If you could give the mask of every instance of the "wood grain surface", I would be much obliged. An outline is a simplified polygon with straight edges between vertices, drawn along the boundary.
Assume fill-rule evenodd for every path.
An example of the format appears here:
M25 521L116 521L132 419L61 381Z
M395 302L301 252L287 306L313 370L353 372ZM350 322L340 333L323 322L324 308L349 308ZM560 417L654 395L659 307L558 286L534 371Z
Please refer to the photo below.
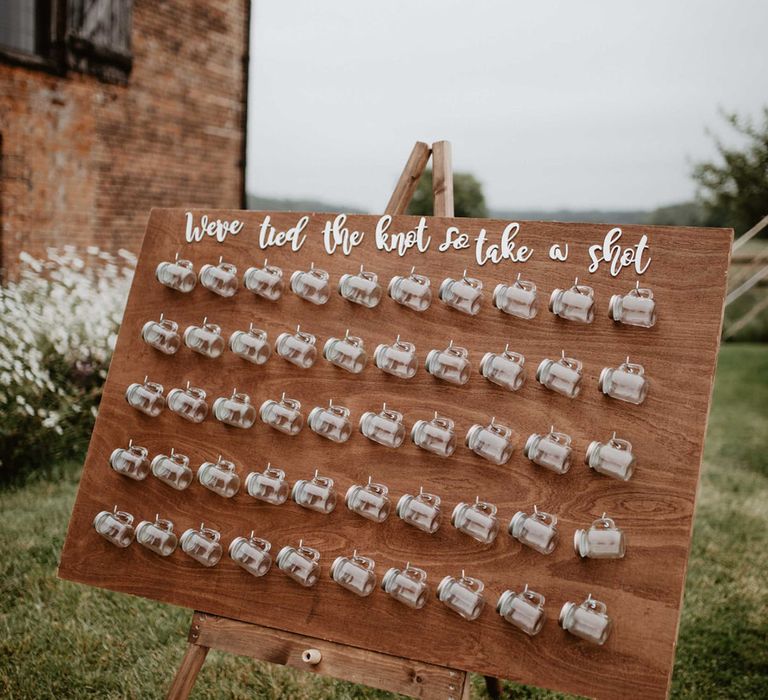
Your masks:
M260 299L241 287L233 298L223 299L200 286L186 296L165 288L155 280L155 265L179 252L199 267L222 256L240 270L264 263L257 234L264 212L193 212L246 223L237 237L185 244L185 210L154 210L151 216L92 439L59 568L60 577L374 651L600 698L665 697L671 675L703 444L720 333L731 231L625 226L621 244L632 245L647 234L652 262L640 281L656 293L659 320L652 330L616 325L606 315L611 294L628 292L638 278L630 268L613 278L605 265L589 275L587 247L603 241L607 225L522 222L518 240L536 251L528 262L476 265L473 249L439 254L435 248L448 224L476 234L482 226L496 242L508 221L427 219L429 230L436 239L427 254L410 251L403 256L376 250L372 233L378 216L349 216L347 227L367 231L363 244L348 255L324 253L321 230L330 215L312 214L302 250L269 249L269 260L289 274L314 263L330 272L334 291L327 305L316 307L287 290L277 304ZM461 444L452 458L440 459L406 441L397 451L372 443L356 431L346 444L333 444L307 429L291 439L258 421L249 431L231 428L210 417L193 426L166 409L155 420L132 410L124 400L126 386L147 376L169 390L189 382L206 390L211 401L236 389L249 393L255 405L284 393L301 401L304 414L331 399L351 409L354 425L362 413L388 405L404 414L407 427L437 411L455 420ZM421 365L413 380L399 380L379 371L371 360L361 375L351 375L321 359L305 372L274 355L265 366L253 366L228 351L214 361L183 348L174 356L164 356L141 341L141 326L161 313L185 327L207 318L222 327L225 337L252 322L274 338L299 324L323 342L346 331L363 338L368 354L397 335L416 344ZM92 527L93 515L116 504L139 519L170 518L179 533L202 522L221 531L223 544L252 530L273 543L273 552L300 539L321 552L322 580L313 590L297 586L275 567L261 580L248 575L226 556L214 569L205 569L179 550L164 560L136 543L122 551L101 538ZM315 468L336 481L340 504L330 516L309 512L290 501L278 508L252 499L243 489L229 501L206 490L197 481L180 493L151 476L139 483L118 475L108 466L109 453L131 440L157 454L177 448L196 466L221 454L235 462L242 477L270 462L286 471L289 482L310 477ZM423 610L411 611L378 589L367 599L359 599L330 580L329 563L354 549L375 559L377 574L409 561L427 571L433 596ZM348 511L342 500L348 487L369 477L388 485L392 501L421 487L443 498L443 523L432 537L406 525L393 513L385 523L376 525ZM385 296L374 310L349 303L335 292L340 274L357 270L361 264L379 274L381 285L412 267L431 278L435 297L430 310L419 315ZM556 623L563 602L581 602L589 593L606 603L616 625L604 648L568 636ZM604 511L627 533L627 556L621 561L580 561L572 547L574 529L586 527ZM527 584L547 597L545 626L537 638L528 638L497 616L494 605L501 591ZM595 474L582 463L588 442L608 439L613 431L633 442L638 467L627 484ZM559 517L560 544L549 557L523 547L506 533L506 526L517 509L529 511L535 505ZM606 398L596 387L601 368L620 364L627 355L644 366L652 384L647 400L638 407ZM567 475L557 475L531 464L521 452L526 436L552 426L572 436L576 460ZM487 606L478 621L466 622L433 597L441 577L462 571L485 582ZM496 466L472 454L462 442L468 428L493 416L516 431L516 452L505 466ZM498 505L502 531L492 545L484 546L449 525L453 506L476 496ZM570 285L576 275L595 288L597 314L593 325L581 325L559 319L546 309L551 289ZM548 391L534 380L540 359L559 356L561 349L584 362L584 390L574 401ZM490 299L496 283L512 281L518 272L539 286L540 314L528 322L495 310ZM477 369L483 352L501 352L506 344L527 357L528 382L512 394L482 378ZM474 372L468 384L459 388L439 382L422 368L428 350L445 347L450 340L469 349ZM446 276L459 277L465 269L485 284L484 306L477 317L465 316L437 300L437 287ZM549 246L567 241L571 249L567 263L548 259ZM272 224L281 229L294 225L299 214L271 213ZM417 217L395 217L392 230L412 229Z

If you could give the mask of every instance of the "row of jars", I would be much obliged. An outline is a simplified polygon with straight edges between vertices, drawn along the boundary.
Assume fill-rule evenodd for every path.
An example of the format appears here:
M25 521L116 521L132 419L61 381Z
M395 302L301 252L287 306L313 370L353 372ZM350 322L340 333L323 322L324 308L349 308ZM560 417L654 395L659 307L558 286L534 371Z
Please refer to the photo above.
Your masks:
M202 524L197 528L188 528L177 539L172 521L155 516L154 521L144 519L134 527L134 516L115 507L112 511L100 511L92 521L97 532L116 547L127 548L134 540L159 556L167 557L174 553L179 545L184 553L204 567L213 567L219 563L224 553L219 532ZM609 636L611 622L605 605L590 596L580 604L566 602L561 608L559 622L564 629L578 637L597 644L603 644ZM545 597L526 586L521 591L505 590L498 599L495 609L503 619L530 636L538 635L545 621ZM436 588L437 599L466 620L476 620L485 608L484 584L478 579L467 576L463 570L460 577L445 576ZM427 572L408 563L402 568L392 567L384 573L380 586L392 598L412 609L422 609L428 600ZM355 549L351 556L338 556L330 566L330 577L341 587L361 597L367 597L374 591L377 583L374 559L360 555ZM295 582L307 588L315 586L320 578L320 552L300 541L298 546L284 546L274 559L277 567ZM247 536L238 536L231 541L228 548L228 556L246 572L255 577L263 577L272 567L271 543L252 532Z
M652 327L656 321L655 297L649 288L641 288L639 282L625 294L612 295L608 307L608 315L614 322L643 327ZM593 287L579 283L578 277L572 286L554 289L549 299L549 310L560 318L581 323L592 323L595 315L595 297ZM535 283L522 279L519 274L513 283L496 285L492 297L494 306L507 314L524 319L534 319L538 310L538 293ZM481 309L483 297L483 282L467 275L466 269L461 277L444 279L438 289L438 296L445 304L465 314L476 315ZM412 270L406 275L393 276L388 285L388 293L394 301L417 312L427 311L432 302L431 279ZM377 274L362 267L358 272L340 275L337 292L346 300L370 308L377 307L383 295ZM290 277L290 290L306 301L319 305L327 303L331 295L330 274L312 264L308 270L295 270ZM283 270L265 261L264 266L247 268L243 277L244 287L256 295L270 301L277 301L283 293ZM232 297L240 287L237 267L220 259L217 265L205 264L200 268L199 281L203 287L223 297ZM178 258L173 261L163 261L156 267L156 277L163 285L181 292L192 292L198 280L192 261Z

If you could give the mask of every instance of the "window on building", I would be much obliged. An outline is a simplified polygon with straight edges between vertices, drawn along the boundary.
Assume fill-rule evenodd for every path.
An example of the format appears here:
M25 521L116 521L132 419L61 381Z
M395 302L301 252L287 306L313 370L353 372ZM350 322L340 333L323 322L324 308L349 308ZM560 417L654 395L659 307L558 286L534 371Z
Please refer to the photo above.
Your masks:
M47 58L50 52L52 23L51 0L0 0L0 44L3 48L32 56Z

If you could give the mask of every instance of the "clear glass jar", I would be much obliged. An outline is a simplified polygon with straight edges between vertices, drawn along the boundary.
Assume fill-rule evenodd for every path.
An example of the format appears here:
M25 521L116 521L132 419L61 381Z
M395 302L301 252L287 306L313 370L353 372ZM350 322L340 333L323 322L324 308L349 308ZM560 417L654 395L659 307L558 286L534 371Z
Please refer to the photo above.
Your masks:
M272 400L268 400L263 403L260 408L260 417L263 422L273 428L281 432L291 436L298 434L302 429L304 422L303 416L300 412L301 405L299 401L293 399L287 398L283 392L279 401Z
M298 547L285 546L281 549L276 558L277 566L296 582L305 587L313 587L319 579L320 565L320 553L316 550L307 546L306 547L300 539Z
M465 441L468 448L481 457L497 465L502 465L507 463L511 457L514 449L512 442L512 430L504 425L495 423L495 416L489 425L485 427L479 424L475 424L468 430Z
M638 280L634 289L625 295L613 295L610 300L609 307L609 317L617 323L648 328L653 327L656 322L656 306L652 290L645 288L641 288Z
M269 462L263 472L251 472L246 478L245 483L246 489L249 495L259 500L275 505L281 505L288 499L290 489L285 478L285 472L279 468L273 467Z
M422 609L427 601L427 572L412 565L408 561L404 569L391 568L382 576L381 588L394 599L413 609Z
M524 590L518 593L511 590L505 590L499 598L496 609L500 616L505 620L528 635L533 636L537 635L541 630L545 621L544 611L545 597L541 594L531 590L526 583Z
M469 315L477 315L481 309L483 283L478 279L468 277L465 269L461 279L445 278L439 287L439 298L450 307Z
M267 362L272 352L268 339L267 332L261 329L255 328L251 322L248 331L238 330L234 331L230 337L229 342L229 348L236 355L243 359L256 365L261 365Z
M165 406L165 399L163 395L164 390L162 385L158 383L148 381L148 377L145 377L143 383L134 383L128 386L125 396L128 403L137 410L151 417L157 417L162 411Z
M245 286L248 290L261 297L270 301L276 301L281 297L283 288L283 273L282 269L276 266L270 266L265 259L263 267L259 268L255 267L251 267L246 270L243 281Z
M570 469L572 456L571 437L564 433L555 432L553 425L548 434L531 434L526 442L524 450L526 457L534 463L558 474L564 474Z
M552 313L564 319L582 323L591 323L594 319L594 291L592 287L585 285L579 285L577 277L573 286L567 289L554 288L550 298L549 308Z
M426 533L433 534L439 529L441 517L440 504L440 497L425 492L422 487L416 496L408 494L403 495L399 500L397 506L397 514L406 523Z
M558 541L558 534L556 526L557 516L539 510L534 505L534 513L530 515L520 511L515 514L510 522L508 529L510 535L525 545L542 554L548 555L554 551Z
M494 291L493 298L494 305L503 312L516 317L528 320L532 319L536 316L538 309L536 286L533 282L522 280L519 273L517 279L511 285L501 284L497 285Z
M144 324L141 335L143 340L150 346L167 355L173 355L179 350L181 343L181 338L178 332L178 324L170 319L165 319L162 313L158 321L149 321Z
M135 480L140 481L146 478L150 470L150 466L148 458L148 450L144 447L132 444L134 440L130 439L127 448L117 448L111 453L109 461L111 467L117 472L122 475Z
M355 274L345 274L341 276L339 283L339 292L342 297L352 302L369 308L373 308L377 306L381 300L382 292L380 285L378 283L378 276L374 273L369 271L365 271L362 265L359 272Z
M133 517L130 513L118 510L116 505L112 511L100 511L95 517L93 523L95 530L103 537L116 546L123 548L127 547L132 543L134 538Z
M585 462L591 468L601 474L624 481L628 481L634 472L635 459L630 442L616 437L615 431L607 443L592 441L587 449Z
M305 300L317 305L325 304L329 300L330 294L329 274L324 270L314 267L314 262L308 271L296 271L292 274L290 282L291 288L293 292Z
M220 533L214 529L206 528L202 522L200 528L196 529L192 528L188 529L181 535L180 540L182 551L202 565L208 567L215 566L220 560L223 552L220 542Z
M235 388L230 397L220 397L215 400L213 404L213 414L216 419L228 425L243 429L250 429L256 420L256 410L251 403L248 394L240 392Z
M239 285L238 273L237 268L234 264L224 262L221 256L217 265L206 264L201 267L199 277L201 285L210 291L220 296L227 298L231 297L237 292Z
M136 527L135 533L137 541L143 546L160 556L166 557L171 555L176 549L178 542L177 538L173 531L174 526L172 521L160 518L157 514L154 521L141 521Z
M563 350L558 360L546 359L542 360L537 369L536 376L537 381L545 387L568 398L575 398L581 392L582 368L582 363L574 358L566 357Z
M483 357L480 364L480 373L491 382L511 391L517 391L522 387L525 381L525 357L521 354L509 350L508 344L502 354L492 353L486 353Z
M574 549L581 558L604 559L619 559L625 557L626 543L624 534L616 525L613 519L608 518L604 512L601 517L593 522L589 529L577 529L574 534Z
M462 617L470 621L478 618L484 609L485 601L483 596L484 584L478 579L466 576L463 570L460 578L449 576L443 578L437 588L437 596L439 600Z
M333 479L319 475L316 469L314 475L311 480L302 479L295 482L291 494L294 501L304 508L325 514L331 513L335 508L337 498Z
M451 419L438 415L436 411L431 421L419 420L414 423L411 433L411 439L417 446L433 454L443 457L448 457L454 454L457 444L457 440L454 430L454 423Z
M352 557L337 557L332 564L330 573L333 580L341 586L361 597L368 597L376 587L376 576L374 572L375 564L374 560L360 555L354 550Z
M606 367L602 370L599 379L599 388L606 395L615 399L638 405L644 401L648 393L649 383L642 365L630 362L628 356L625 362L616 368Z
M427 310L431 304L432 298L429 278L415 273L415 268L412 268L408 276L395 276L391 280L388 287L388 292L391 298L398 303L417 312L422 312Z
M452 339L447 347L443 352L433 348L427 355L425 365L427 372L442 380L455 385L465 385L470 377L470 364L468 358L468 352L465 348L454 346Z
M269 570L271 566L271 558L270 553L271 545L269 541L254 536L253 530L248 537L237 537L229 544L229 556L234 561L244 570L255 577L264 576Z
M313 408L308 417L308 424L311 430L317 434L336 443L343 443L347 441L352 433L352 427L349 418L350 412L348 408L333 404L332 399L326 409L320 406Z
M208 413L208 406L206 402L206 393L203 389L196 387L192 387L188 381L185 389L175 388L168 393L167 404L169 409L181 417L193 423L200 423L205 419Z
M329 338L325 344L323 353L326 360L339 367L351 373L356 374L361 373L367 362L367 357L362 339L358 337L349 335L348 328L343 338Z
M301 331L298 325L296 333L292 334L288 333L282 333L276 338L275 349L278 355L287 361L303 369L307 369L313 366L317 358L316 337L309 333Z
M567 602L562 606L559 617L559 622L562 628L575 636L598 645L603 645L609 636L612 626L612 621L607 612L607 606L603 602L593 599L591 593L586 600L579 605L572 602Z
M177 252L174 262L165 261L158 264L156 271L156 278L162 284L170 288L183 293L187 293L192 291L196 285L197 281L197 277L194 271L193 264L190 260L180 259Z
M376 366L386 373L404 379L410 379L416 374L418 363L415 345L409 342L401 341L399 334L394 343L389 345L383 344L378 345L374 353L374 358Z
M173 488L177 490L185 490L190 484L193 477L192 471L189 465L189 457L183 454L177 453L172 449L169 455L158 454L152 459L151 466L152 472L154 476Z
M218 325L208 322L206 316L200 326L190 326L185 329L184 334L184 342L189 349L208 358L215 359L221 356L225 350L226 344L224 339L221 334L221 329Z
M403 424L403 417L401 413L387 408L385 403L380 413L366 412L361 416L359 424L361 433L372 441L387 447L396 448L401 446L405 437L405 428Z
M454 527L461 532L484 544L490 544L495 540L499 530L499 524L496 516L497 510L496 506L486 502L481 502L477 496L476 501L472 503L461 502L456 505L452 514L451 522Z
M389 515L391 506L387 486L372 482L370 475L367 484L363 485L355 484L348 489L345 500L349 510L369 520L379 523L384 522Z
M238 492L240 485L240 478L236 472L236 468L234 463L224 459L219 455L216 462L203 462L197 472L198 481L206 488L214 493L226 498L231 498Z

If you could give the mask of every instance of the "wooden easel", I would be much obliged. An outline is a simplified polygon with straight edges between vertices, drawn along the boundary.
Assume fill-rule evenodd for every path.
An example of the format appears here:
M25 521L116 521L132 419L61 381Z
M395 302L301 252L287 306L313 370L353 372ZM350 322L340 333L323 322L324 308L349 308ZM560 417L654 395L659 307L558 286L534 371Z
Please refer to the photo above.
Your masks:
M464 671L410 660L403 658L196 611L192 618L186 651L167 696L168 700L183 700L188 697L210 649L215 649L304 670L419 698L441 700L458 700L469 698L469 674ZM397 215L404 214L431 155L433 163L434 217L454 217L453 178L450 142L440 141L429 145L420 141L415 144L385 210L386 214ZM492 697L497 696L497 681L489 676L486 680Z

